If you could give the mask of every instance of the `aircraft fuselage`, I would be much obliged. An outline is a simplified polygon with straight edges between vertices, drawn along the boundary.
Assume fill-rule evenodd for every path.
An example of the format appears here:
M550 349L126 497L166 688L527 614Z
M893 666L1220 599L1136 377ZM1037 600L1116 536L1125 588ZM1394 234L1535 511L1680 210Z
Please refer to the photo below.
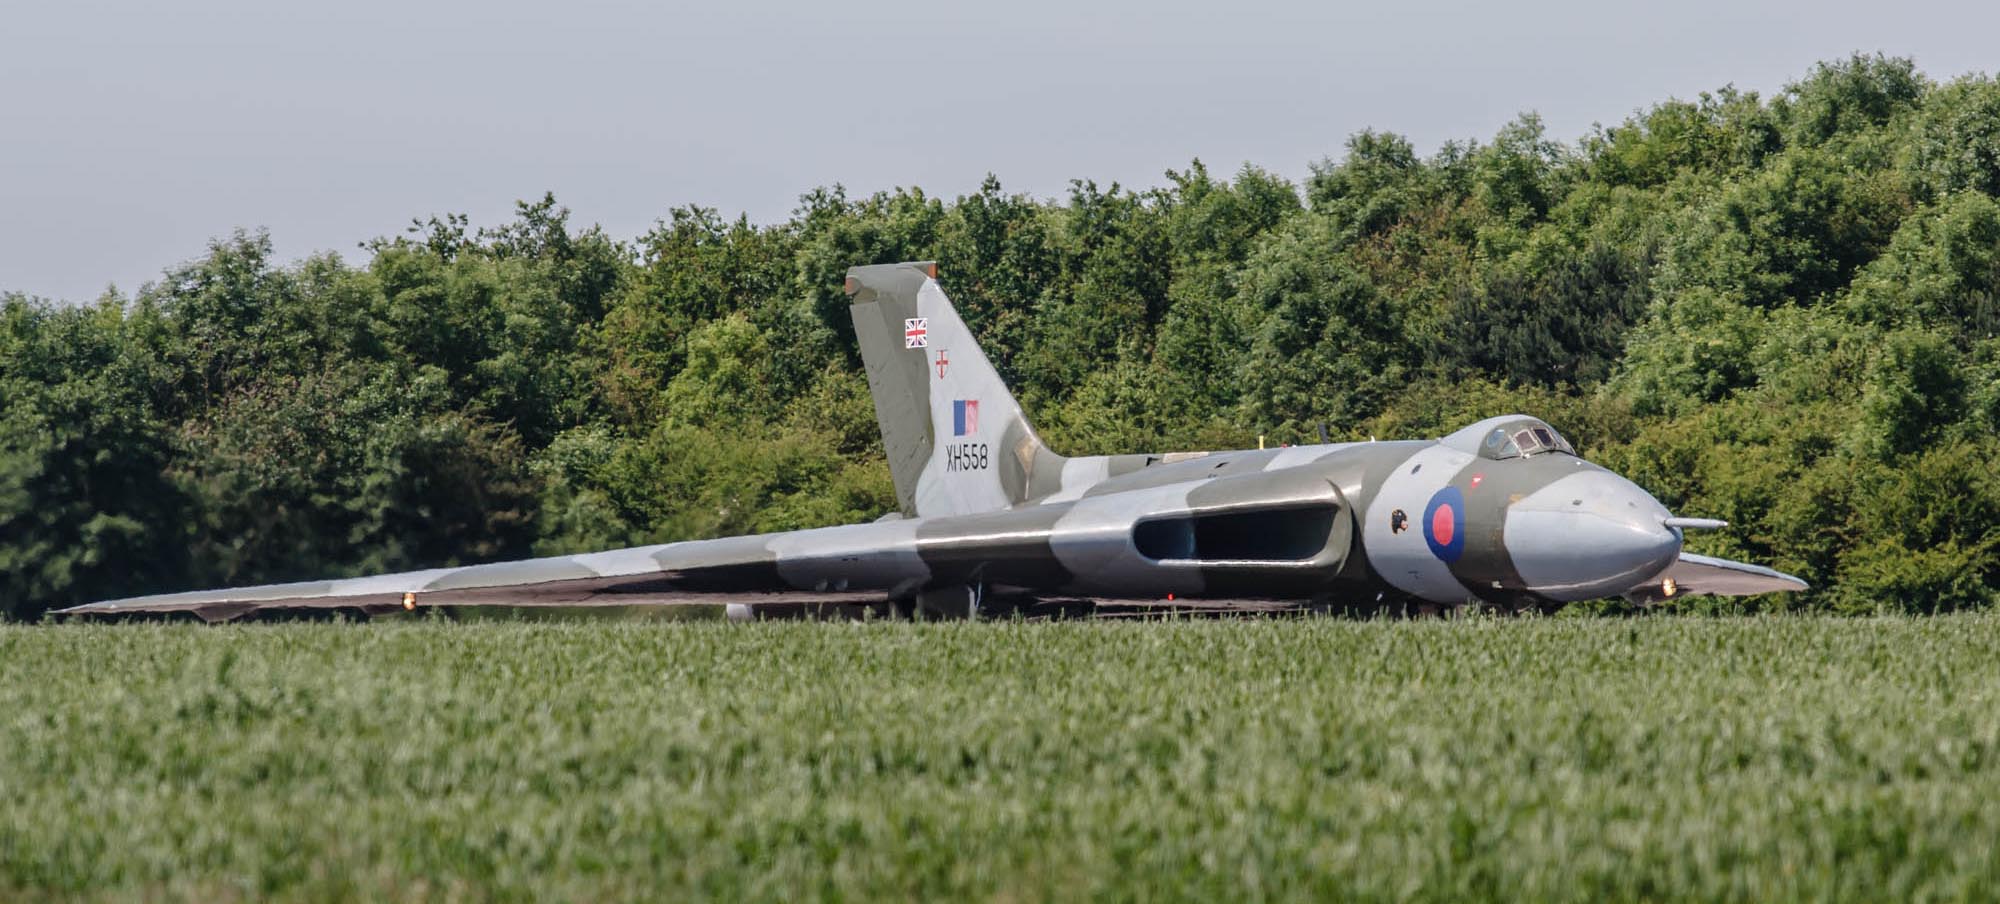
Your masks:
M1664 524L1669 512L1636 485L1567 451L1492 459L1445 441L1368 442L1169 456L1126 456L1068 460L1063 482L1043 497L1003 512L893 520L754 538L768 557L773 590L880 591L897 599L959 586L983 592L1021 591L1136 600L1223 598L1345 601L1360 604L1407 599L1449 606L1482 600L1512 607L1616 595L1665 571L1681 553L1681 532ZM1474 426L1484 432L1540 422L1514 417ZM705 569L693 558L675 572L697 581Z

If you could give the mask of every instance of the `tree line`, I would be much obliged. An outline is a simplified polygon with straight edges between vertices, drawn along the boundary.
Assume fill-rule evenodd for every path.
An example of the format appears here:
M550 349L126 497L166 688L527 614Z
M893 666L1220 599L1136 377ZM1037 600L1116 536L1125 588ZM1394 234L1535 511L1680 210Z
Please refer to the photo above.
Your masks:
M1805 595L1695 605L1929 612L1992 605L2000 584L2000 83L1983 74L1936 82L1905 59L1860 55L1821 64L1771 98L1730 89L1664 102L1565 145L1525 114L1487 140L1449 143L1425 158L1400 136L1366 130L1296 184L1253 165L1221 177L1196 161L1147 190L1078 180L1057 200L1009 193L990 175L976 192L948 201L913 187L854 198L838 187L808 192L788 222L764 225L683 206L633 241L574 225L552 196L520 204L511 222L481 229L452 214L367 243L365 264L328 254L282 263L264 234L237 232L128 297L112 291L88 306L0 296L0 610L23 619L64 604L149 592L339 576L867 520L895 506L841 285L850 264L935 258L942 281L1051 444L1067 454L1243 447L1273 441L1433 436L1492 413L1543 415L1594 459L1631 476L1678 512L1733 521L1732 530L1691 538L1691 549L1774 564L1815 584Z

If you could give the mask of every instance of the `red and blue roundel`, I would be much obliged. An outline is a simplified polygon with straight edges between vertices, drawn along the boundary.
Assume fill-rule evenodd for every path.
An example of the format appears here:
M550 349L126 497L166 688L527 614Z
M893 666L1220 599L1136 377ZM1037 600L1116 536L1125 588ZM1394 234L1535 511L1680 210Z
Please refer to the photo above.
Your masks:
M1447 486L1436 493L1428 503L1422 521L1424 536L1431 552L1442 561L1449 563L1456 562L1462 555L1465 543L1464 502L1462 493L1455 487Z

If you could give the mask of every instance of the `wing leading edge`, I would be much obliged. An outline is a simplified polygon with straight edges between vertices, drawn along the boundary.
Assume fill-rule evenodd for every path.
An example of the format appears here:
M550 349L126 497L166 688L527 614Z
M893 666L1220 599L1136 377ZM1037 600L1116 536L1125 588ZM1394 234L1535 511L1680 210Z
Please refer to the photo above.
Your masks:
M1676 563L1647 583L1626 592L1624 597L1634 602L1653 603L1677 596L1696 595L1744 596L1768 593L1806 590L1809 585L1801 579L1763 566L1683 552Z
M927 587L980 583L1002 586L1060 587L1071 579L1051 553L1050 536L1071 503L953 517L901 519L760 535L684 542L594 553L343 579L210 590L107 601L60 610L65 615L190 612L210 621L230 619L263 608L353 608L378 612L407 605L583 606L748 603L861 603L911 599Z
M57 611L62 615L108 615L189 612L209 621L227 620L264 608L351 608L383 610L409 605L579 606L709 604L736 601L770 602L865 602L883 599L885 593L828 588L803 589L780 573L778 550L783 534L665 544L595 553L360 577L154 595L92 603ZM830 549L848 548L838 536L874 526L860 525L797 533L824 535Z

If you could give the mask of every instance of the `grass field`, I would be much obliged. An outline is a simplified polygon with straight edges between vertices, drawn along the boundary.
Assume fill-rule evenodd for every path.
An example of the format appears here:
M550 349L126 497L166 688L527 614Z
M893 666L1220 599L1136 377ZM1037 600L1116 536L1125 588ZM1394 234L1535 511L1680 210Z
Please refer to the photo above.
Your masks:
M400 623L261 626L66 625L0 628L0 898L400 899L795 898L1547 900L1710 899L1989 900L2000 894L2000 617L1921 619L1266 621L1000 624Z

